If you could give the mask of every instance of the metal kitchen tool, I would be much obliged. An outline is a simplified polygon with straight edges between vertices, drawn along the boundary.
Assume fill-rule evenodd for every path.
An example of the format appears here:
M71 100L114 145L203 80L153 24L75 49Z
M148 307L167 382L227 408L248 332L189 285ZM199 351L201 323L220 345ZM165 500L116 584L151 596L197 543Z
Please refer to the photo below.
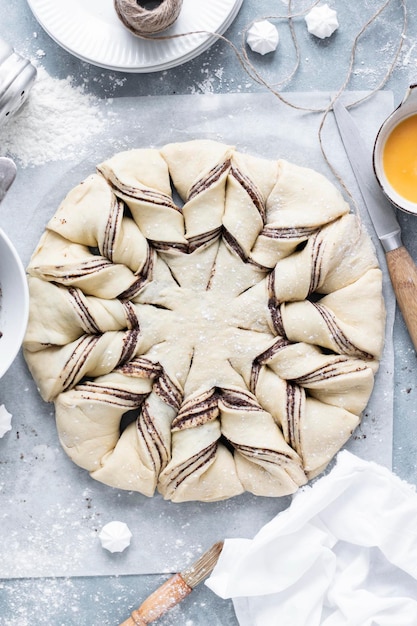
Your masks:
M415 264L402 242L400 225L397 220L394 208L383 193L376 180L372 165L372 155L367 149L356 125L350 114L340 102L336 101L333 105L333 111L342 141L362 196L374 226L377 235L385 252L388 270L396 297L415 349L417 350L417 269Z
M10 187L14 181L16 174L17 169L15 164L13 160L9 158L5 157L0 157L0 203L1 203Z
M0 124L19 109L28 96L36 77L37 72L34 66L27 60L14 51L12 47L0 38Z

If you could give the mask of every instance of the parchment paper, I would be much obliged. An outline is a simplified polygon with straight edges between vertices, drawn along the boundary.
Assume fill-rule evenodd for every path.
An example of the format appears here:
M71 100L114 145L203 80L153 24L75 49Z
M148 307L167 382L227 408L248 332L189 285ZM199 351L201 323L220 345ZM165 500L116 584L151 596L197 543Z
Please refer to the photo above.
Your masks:
M224 502L209 504L198 503L172 504L158 496L148 498L139 494L116 490L96 482L69 460L61 449L56 434L53 406L42 401L20 354L9 371L0 382L0 400L13 415L13 429L0 440L0 577L68 576L160 573L177 570L216 541L227 536L252 537L266 522L290 504L290 498L272 499L244 495ZM238 149L269 158L282 158L317 169L332 178L320 151L317 135L321 115L302 112L285 106L270 94L227 94L223 95L199 95L113 100L106 133L87 146L90 157L80 165L65 160L31 168L20 169L16 182L1 208L2 226L11 238L26 265L49 219L66 193L92 171L95 164L119 150L131 147L160 146L168 142L204 137L235 144ZM347 446L355 454L391 467L392 441L393 367L392 327L395 303L387 278L384 287L388 315L385 351L373 394L360 426ZM353 111L370 147L380 124L394 107L391 93L379 93ZM98 535L103 524L116 519L126 522L134 535L131 546L122 554L111 554L101 548ZM327 154L360 203L360 198L333 121L329 118L324 135ZM329 93L287 95L305 107L327 106ZM385 263L379 244L375 241L385 275ZM353 101L360 95L351 93L346 99ZM102 102L103 112L109 111L108 103Z

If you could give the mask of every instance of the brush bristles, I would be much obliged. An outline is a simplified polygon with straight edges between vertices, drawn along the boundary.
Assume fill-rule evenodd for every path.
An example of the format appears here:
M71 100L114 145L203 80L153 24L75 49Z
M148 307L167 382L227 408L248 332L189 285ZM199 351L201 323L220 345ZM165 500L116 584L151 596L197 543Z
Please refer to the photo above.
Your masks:
M182 578L190 588L193 588L199 584L205 577L209 575L214 568L217 562L223 547L223 540L213 545L208 551L207 551L193 564L181 573Z

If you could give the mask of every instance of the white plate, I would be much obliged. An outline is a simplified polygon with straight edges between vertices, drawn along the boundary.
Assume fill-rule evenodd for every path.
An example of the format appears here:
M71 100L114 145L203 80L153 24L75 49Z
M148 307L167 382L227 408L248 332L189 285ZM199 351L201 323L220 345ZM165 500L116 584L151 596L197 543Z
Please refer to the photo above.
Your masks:
M184 0L179 17L175 22L163 35L191 33L177 38L151 41L136 37L125 28L117 16L112 0L34 0L27 1L35 17L47 33L63 48L84 61L112 70L128 72L150 72L168 69L181 64L193 58L211 46L218 39L215 34L222 34L230 25L240 9L243 0Z

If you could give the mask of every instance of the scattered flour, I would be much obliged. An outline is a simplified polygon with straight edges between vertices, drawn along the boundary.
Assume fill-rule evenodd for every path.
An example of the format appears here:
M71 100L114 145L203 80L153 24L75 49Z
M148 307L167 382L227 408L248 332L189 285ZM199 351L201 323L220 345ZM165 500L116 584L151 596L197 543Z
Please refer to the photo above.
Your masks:
M223 82L223 78L224 68L221 66L213 70L210 63L206 63L201 70L201 73L203 77L201 81L196 81L195 86L191 86L191 94L201 93L206 94L211 94L217 92L218 88L224 87Z
M18 161L22 167L39 165L56 160L66 160L79 156L82 151L83 143L88 138L101 132L104 126L104 118L98 106L99 100L85 93L83 89L72 85L71 78L59 79L51 77L43 67L38 67L38 75L28 98L20 110L0 128L0 155L10 156Z
M410 59L411 61L412 54L416 47L416 43L411 43L407 51L405 53L402 62L403 66L408 66L410 63Z

